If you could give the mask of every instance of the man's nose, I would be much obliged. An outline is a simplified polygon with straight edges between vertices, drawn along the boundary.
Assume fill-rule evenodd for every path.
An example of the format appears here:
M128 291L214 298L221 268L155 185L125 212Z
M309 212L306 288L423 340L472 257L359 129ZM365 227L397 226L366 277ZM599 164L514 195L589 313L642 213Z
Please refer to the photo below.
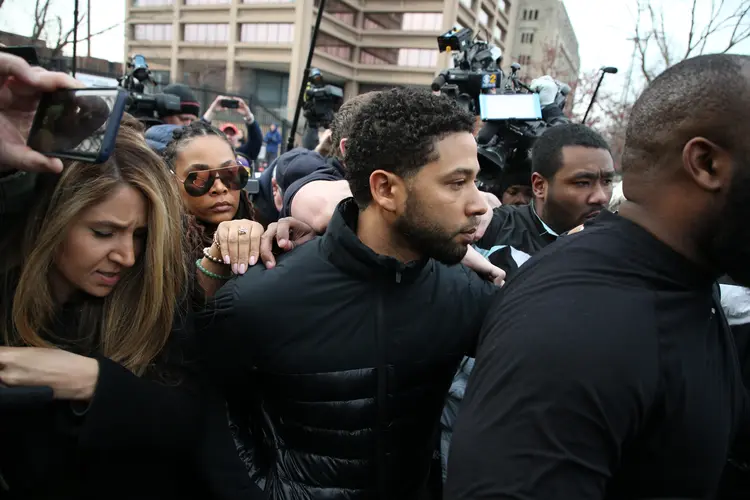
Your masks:
M472 191L471 198L467 208L469 216L480 216L484 214L488 211L489 207L487 200L482 192L472 182L472 186L470 188Z
M595 183L594 191L589 198L589 204L603 206L608 204L610 200L612 192L610 187L601 183Z

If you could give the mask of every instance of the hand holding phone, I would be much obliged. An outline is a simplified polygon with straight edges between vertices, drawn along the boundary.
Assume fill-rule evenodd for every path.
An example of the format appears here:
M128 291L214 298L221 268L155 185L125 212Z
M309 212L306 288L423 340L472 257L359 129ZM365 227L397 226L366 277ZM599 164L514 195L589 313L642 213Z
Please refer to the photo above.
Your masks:
M223 98L220 102L221 107L228 109L238 109L239 107L239 101L235 99L227 98Z
M83 87L82 83L63 73L50 72L38 67L33 68L22 58L5 53L0 53L0 104L0 141L4 145L0 150L0 172L12 170L61 172L62 164L60 160L48 157L33 150L27 144L27 138L33 122L35 110L43 93L63 88L74 88Z

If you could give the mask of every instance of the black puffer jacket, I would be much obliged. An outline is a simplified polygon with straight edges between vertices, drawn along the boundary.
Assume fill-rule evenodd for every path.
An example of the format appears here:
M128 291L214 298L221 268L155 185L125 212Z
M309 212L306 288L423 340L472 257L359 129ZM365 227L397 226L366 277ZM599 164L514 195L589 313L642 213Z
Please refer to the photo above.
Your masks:
M213 371L220 376L236 426L238 444L249 471L274 499L418 499L424 490L437 440L436 431L442 403L461 356L473 352L476 334L496 289L461 265L450 267L428 260L407 265L369 250L356 236L358 209L351 199L341 202L324 236L282 257L278 266L270 271L257 267L224 286L216 298L216 309L202 318L205 335L205 351L213 361Z

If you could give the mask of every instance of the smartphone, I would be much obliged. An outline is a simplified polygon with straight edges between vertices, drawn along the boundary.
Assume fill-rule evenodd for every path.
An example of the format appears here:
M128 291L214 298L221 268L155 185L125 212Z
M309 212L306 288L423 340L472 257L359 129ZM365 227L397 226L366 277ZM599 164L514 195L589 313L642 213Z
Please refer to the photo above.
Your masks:
M542 114L539 95L535 93L533 94L479 94L480 117L483 121L506 120L537 120L542 118Z
M40 63L36 49L34 46L9 46L7 47L0 47L0 53L6 53L20 57L26 61L30 66L39 66Z
M28 140L29 147L47 156L77 160L92 163L103 163L109 158L114 148L117 134L129 95L123 88L106 88L65 89L43 94L36 112Z
M223 107L229 109L238 109L239 107L239 101L235 99L221 99L220 104Z

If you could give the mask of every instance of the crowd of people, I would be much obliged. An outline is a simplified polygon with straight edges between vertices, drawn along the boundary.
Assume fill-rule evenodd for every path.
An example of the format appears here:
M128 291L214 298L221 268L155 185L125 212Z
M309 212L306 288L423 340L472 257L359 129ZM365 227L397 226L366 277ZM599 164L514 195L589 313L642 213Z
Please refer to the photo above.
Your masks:
M531 148L528 176L509 176L495 194L478 190L476 119L448 97L416 89L393 89L364 94L345 101L315 150L299 148L277 154L281 138L274 129L243 151L234 132L211 125L223 95L202 115L195 99L176 83L183 109L147 131L133 116L123 116L112 156L103 164L50 158L26 146L34 112L43 92L83 86L69 76L29 67L20 57L0 55L0 498L309 499L447 500L470 499L705 499L734 500L750 498L750 270L750 232L745 225L750 174L750 57L721 54L691 58L665 70L639 97L630 116L618 190L616 168L608 143L593 129L567 121L555 107L554 80L545 77L530 86L541 93L550 125ZM260 176L258 193L247 193L246 161L256 160L264 139L270 164Z

